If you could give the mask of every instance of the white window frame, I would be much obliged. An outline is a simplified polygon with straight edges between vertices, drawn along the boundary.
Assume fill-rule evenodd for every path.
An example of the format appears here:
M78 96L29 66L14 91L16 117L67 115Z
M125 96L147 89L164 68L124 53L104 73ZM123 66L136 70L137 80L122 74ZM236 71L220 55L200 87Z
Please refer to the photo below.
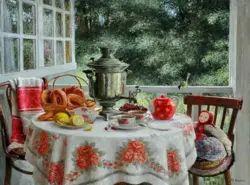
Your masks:
M46 5L43 4L43 0L34 0L36 1L28 0L23 0L18 3L22 3L20 4L18 13L19 19L19 25L20 33L7 33L2 31L3 25L3 12L1 11L0 19L2 19L0 27L0 42L2 47L4 47L4 38L8 37L9 38L15 38L20 39L19 50L19 54L20 70L19 72L7 73L3 74L4 64L4 52L0 50L1 54L1 59L2 63L1 64L2 72L0 72L0 82L6 81L18 77L31 77L29 76L37 77L41 77L69 71L76 70L75 53L75 22L74 18L75 14L74 9L74 0L70 0L70 12L64 9L60 9L55 6L55 0L52 0L52 6ZM34 5L36 13L36 35L29 35L23 34L23 24L22 20L23 8L23 3L28 3L26 4ZM36 69L23 70L23 39L36 39ZM43 9L45 8L53 11L53 17L54 37L47 37L43 36ZM44 53L43 48L44 44L44 39L52 40L54 43L54 52L53 57L54 65L46 67L44 65ZM56 65L56 43L57 39L59 41L63 41L64 59L64 64L60 65ZM56 12L62 13L62 29L63 37L57 38L56 35L56 28L55 30L56 22ZM70 30L71 34L69 38L64 38L65 28L65 18L64 13L69 14L70 16L70 23L71 21ZM69 41L71 48L71 63L66 63L66 58L65 41ZM0 0L0 8L3 10L3 4L3 0Z

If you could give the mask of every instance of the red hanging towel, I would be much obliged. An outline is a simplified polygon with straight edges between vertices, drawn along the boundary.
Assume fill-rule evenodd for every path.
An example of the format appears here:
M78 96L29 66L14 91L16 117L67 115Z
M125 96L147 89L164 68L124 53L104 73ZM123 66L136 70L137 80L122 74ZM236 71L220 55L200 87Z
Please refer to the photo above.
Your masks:
M35 114L42 111L41 98L41 94L44 86L43 81L42 79L38 78L30 77L32 78L17 78L13 80L10 81L12 89L11 90L12 115L12 126L11 139L11 143L8 149L10 151L14 149L23 148L23 144L25 143L26 134L30 125L31 121L31 117Z

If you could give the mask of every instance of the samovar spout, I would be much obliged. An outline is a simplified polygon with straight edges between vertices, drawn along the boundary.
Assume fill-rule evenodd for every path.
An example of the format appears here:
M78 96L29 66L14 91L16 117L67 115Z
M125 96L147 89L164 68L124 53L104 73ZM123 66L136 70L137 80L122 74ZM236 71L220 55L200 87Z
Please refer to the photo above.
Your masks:
M130 101L128 102L131 103L133 102L135 105L137 103L137 99L133 97L124 97L122 96L118 98L122 99L126 99Z

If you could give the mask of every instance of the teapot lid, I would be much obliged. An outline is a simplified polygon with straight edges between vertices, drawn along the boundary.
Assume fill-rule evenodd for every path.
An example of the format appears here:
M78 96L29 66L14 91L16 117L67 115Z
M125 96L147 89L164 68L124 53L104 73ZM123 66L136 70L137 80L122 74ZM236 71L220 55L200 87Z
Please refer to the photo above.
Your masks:
M113 51L107 47L100 47L100 52L102 55L99 59L95 60L93 59L95 58L91 58L92 62L88 63L87 66L88 66L96 70L96 71L103 72L113 72L111 73L119 72L123 72L129 65L129 64L122 62L117 59L113 56L114 51Z

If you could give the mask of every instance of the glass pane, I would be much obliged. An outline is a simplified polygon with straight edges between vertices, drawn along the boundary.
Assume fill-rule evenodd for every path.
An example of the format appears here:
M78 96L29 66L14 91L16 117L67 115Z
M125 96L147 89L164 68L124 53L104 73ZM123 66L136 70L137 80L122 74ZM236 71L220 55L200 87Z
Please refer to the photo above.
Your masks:
M62 14L57 12L56 15L56 36L58 37L62 37L62 29L63 31L62 24Z
M61 41L57 41L56 46L56 63L57 65L64 64L64 55L63 42Z
M44 26L43 30L44 36L52 36L54 35L53 32L54 31L53 26L53 14L52 10L44 9L43 22Z
M65 33L66 31L65 35L66 37L70 37L71 35L71 31L70 33L71 26L70 15L66 14L65 17Z
M49 5L53 6L52 5L52 0L43 0L43 3Z
M45 40L44 43L44 66L50 66L54 64L54 58L53 45L53 41L47 40Z
M7 38L5 38L4 41L4 69L5 73L14 72L15 72L19 71L20 67L19 54L19 39Z
M24 39L23 42L23 56L24 70L33 69L37 68L36 67L36 40L26 39Z
M55 0L56 7L61 8L63 7L63 0Z
M66 49L65 47L66 53L66 63L71 63L72 61L71 46L71 42L70 41L66 41L65 44Z
M1 36L0 39L0 75L2 72L2 50L3 48L2 47Z
M65 0L65 10L68 10L69 12L70 8L70 0Z
M5 11L4 12L4 31L7 32L14 33L18 33L19 31L19 30L18 11L18 1L16 0L4 0L3 3L3 7Z
M24 3L23 6L23 33L26 34L35 35L36 33L36 17L35 6L34 6Z

